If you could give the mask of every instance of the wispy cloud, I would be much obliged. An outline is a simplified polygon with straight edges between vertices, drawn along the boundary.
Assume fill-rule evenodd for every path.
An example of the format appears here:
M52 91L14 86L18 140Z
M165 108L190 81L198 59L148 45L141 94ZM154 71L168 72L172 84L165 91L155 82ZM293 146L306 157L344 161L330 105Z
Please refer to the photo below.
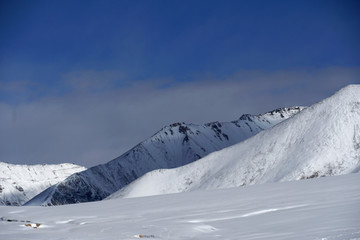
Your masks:
M213 121L229 121L237 119L242 113L261 113L278 107L298 105L309 105L329 96L339 89L350 83L360 83L360 68L338 68L314 70L302 70L267 72L257 71L239 71L235 74L220 79L208 77L204 77L198 81L183 83L177 83L170 79L154 79L150 81L139 81L119 87L115 81L123 76L116 72L98 72L94 71L76 72L65 75L64 80L72 90L69 94L41 98L28 102L24 102L17 105L11 105L4 102L0 103L0 160L16 163L49 163L72 162L87 166L106 162L126 151L136 144L150 136L165 125L175 122L182 121L189 123L203 123ZM12 88L7 87L9 92Z
M64 85L72 91L84 93L99 93L104 91L108 91L115 87L121 80L125 78L126 75L118 71L102 71L86 70L81 71L76 71L64 74L63 79Z

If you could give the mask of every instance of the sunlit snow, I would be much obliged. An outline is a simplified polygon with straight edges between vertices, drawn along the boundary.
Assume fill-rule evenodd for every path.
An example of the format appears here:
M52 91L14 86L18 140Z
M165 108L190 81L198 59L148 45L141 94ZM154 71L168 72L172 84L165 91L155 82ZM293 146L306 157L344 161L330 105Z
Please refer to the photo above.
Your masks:
M27 203L29 205L57 205L100 200L115 192L146 173L154 169L179 167L197 160L213 152L242 141L265 129L270 128L301 111L304 107L281 108L264 114L256 115L242 115L238 120L231 122L215 122L201 125L180 123L176 123L165 127L151 137L136 146L119 157L105 164L99 165L91 168L86 171L71 176L65 180L41 193Z
M85 167L67 163L61 164L48 164L26 165L18 165L0 162L0 205L21 205L23 204L52 185L62 181L69 176L77 172L86 170Z
M106 200L98 202L48 207L29 206L25 207L16 207L4 206L0 207L0 238L9 240L28 239L46 240L51 239L119 239L123 240L140 239L172 239L176 240L185 239L274 239L347 240L360 238L360 173L347 175L273 184L265 184L245 187L183 193L139 198Z
M156 170L148 173L114 194L109 198L122 197L134 197L208 189L226 188L263 183L288 181L345 174L356 172L360 169L360 85L349 85L328 98L303 110L292 117L244 141L208 155L197 161L178 168Z

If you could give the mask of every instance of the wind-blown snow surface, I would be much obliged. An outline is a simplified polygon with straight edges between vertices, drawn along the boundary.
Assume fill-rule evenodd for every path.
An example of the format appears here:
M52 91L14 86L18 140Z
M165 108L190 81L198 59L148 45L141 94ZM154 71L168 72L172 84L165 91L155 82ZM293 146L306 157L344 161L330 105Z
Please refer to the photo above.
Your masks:
M30 199L52 185L64 180L67 177L74 173L86 170L86 168L84 167L72 164L44 165L17 165L0 162L0 205L22 205Z
M56 205L100 200L115 192L146 173L155 169L179 167L199 159L214 151L219 150L239 142L265 129L269 128L301 111L303 107L288 108L278 109L265 114L257 115L242 115L238 121L221 123L216 122L200 125L179 123L173 124L164 128L150 138L141 143L121 156L105 164L96 166L91 168L86 171L72 175L64 181L46 190L27 203L27 205Z
M54 240L76 239L81 240L118 239L125 240L138 239L142 234L142 238L172 240L195 239L199 240L220 239L218 240L261 239L286 240L290 239L327 240L351 240L360 239L360 174L349 174L347 175L280 183L264 184L239 188L192 192L140 198L106 200L97 202L49 207L30 206L24 207L17 207L5 206L0 207L0 239L15 240L21 239ZM35 229L36 223L41 224Z
M109 198L124 197L133 197L189 191L201 189L211 189L232 187L270 182L288 181L325 176L345 174L358 170L360 161L360 85L350 85L323 101L304 110L287 120L270 129L261 132L255 136L241 143L211 154L195 162L176 169L158 170L151 172L114 194Z

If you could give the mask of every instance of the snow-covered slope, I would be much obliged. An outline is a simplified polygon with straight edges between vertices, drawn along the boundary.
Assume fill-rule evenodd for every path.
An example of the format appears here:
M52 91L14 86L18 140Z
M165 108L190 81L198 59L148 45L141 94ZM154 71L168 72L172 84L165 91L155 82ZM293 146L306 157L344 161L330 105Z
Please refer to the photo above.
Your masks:
M209 155L195 162L179 168L173 169L152 171L110 197L132 197L181 192L202 189L210 189L234 187L252 184L296 180L324 176L345 174L359 170L360 156L360 85L350 85L323 101L304 110L287 120L270 129L264 131L245 141Z
M237 121L229 122L215 122L202 125L179 123L173 124L164 128L154 135L119 157L105 164L93 167L83 172L74 174L65 180L50 188L43 192L27 203L29 205L54 205L93 201L100 200L115 192L146 173L155 169L179 167L199 159L207 155L212 152L225 148L239 142L292 116L303 109L303 107L295 107L278 109L261 115L243 115Z
M64 180L67 177L77 172L86 170L86 168L74 164L42 165L16 165L0 162L0 205L22 205L30 199L52 185Z
M112 239L127 240L145 239L158 240L183 240L187 239L206 240L237 240L241 239L250 240L305 240L360 240L360 174L348 174L348 175L271 184L265 184L235 188L205 191L200 191L140 198L126 199L118 199L88 203L50 207L29 206L23 207L0 206L0 239L13 240L28 240L32 239L41 240L65 240L69 239L86 240Z

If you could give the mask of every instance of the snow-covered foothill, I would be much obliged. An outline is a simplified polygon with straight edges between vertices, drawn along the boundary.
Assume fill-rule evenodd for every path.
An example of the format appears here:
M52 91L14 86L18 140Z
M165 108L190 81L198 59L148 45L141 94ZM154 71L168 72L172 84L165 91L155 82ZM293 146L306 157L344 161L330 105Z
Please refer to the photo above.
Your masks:
M0 163L0 205L21 205L52 185L64 180L67 177L77 172L86 170L86 168L84 167L68 163L51 165L47 164L29 165L17 165L1 162Z
M27 205L57 205L100 200L115 192L146 173L155 169L166 168L175 168L195 161L211 153L242 141L258 133L264 129L270 128L282 121L294 115L304 109L304 107L294 107L290 108L281 108L264 114L256 115L242 115L238 120L231 122L214 122L202 125L180 123L176 123L165 127L148 139L139 144L119 157L105 164L99 165L91 168L86 171L74 174L63 181L55 185L43 192L27 203Z
M204 189L211 189L235 187L247 185L271 182L279 182L351 173L359 171L360 159L360 85L349 85L330 97L305 109L291 118L240 143L213 153L193 163L174 169L159 169L151 172L110 196L110 198L123 197L133 197L182 192Z
M182 240L186 239L207 240L223 239L232 240L244 239L271 240L301 240L305 239L316 240L360 240L360 174L347 174L347 175L288 182L264 184L234 188L191 192L130 199L120 199L51 207L29 206L14 207L10 206L0 206L0 239L13 240L28 240L32 239L41 240L66 240L70 239L85 240L111 239L132 240L140 239L169 240Z

